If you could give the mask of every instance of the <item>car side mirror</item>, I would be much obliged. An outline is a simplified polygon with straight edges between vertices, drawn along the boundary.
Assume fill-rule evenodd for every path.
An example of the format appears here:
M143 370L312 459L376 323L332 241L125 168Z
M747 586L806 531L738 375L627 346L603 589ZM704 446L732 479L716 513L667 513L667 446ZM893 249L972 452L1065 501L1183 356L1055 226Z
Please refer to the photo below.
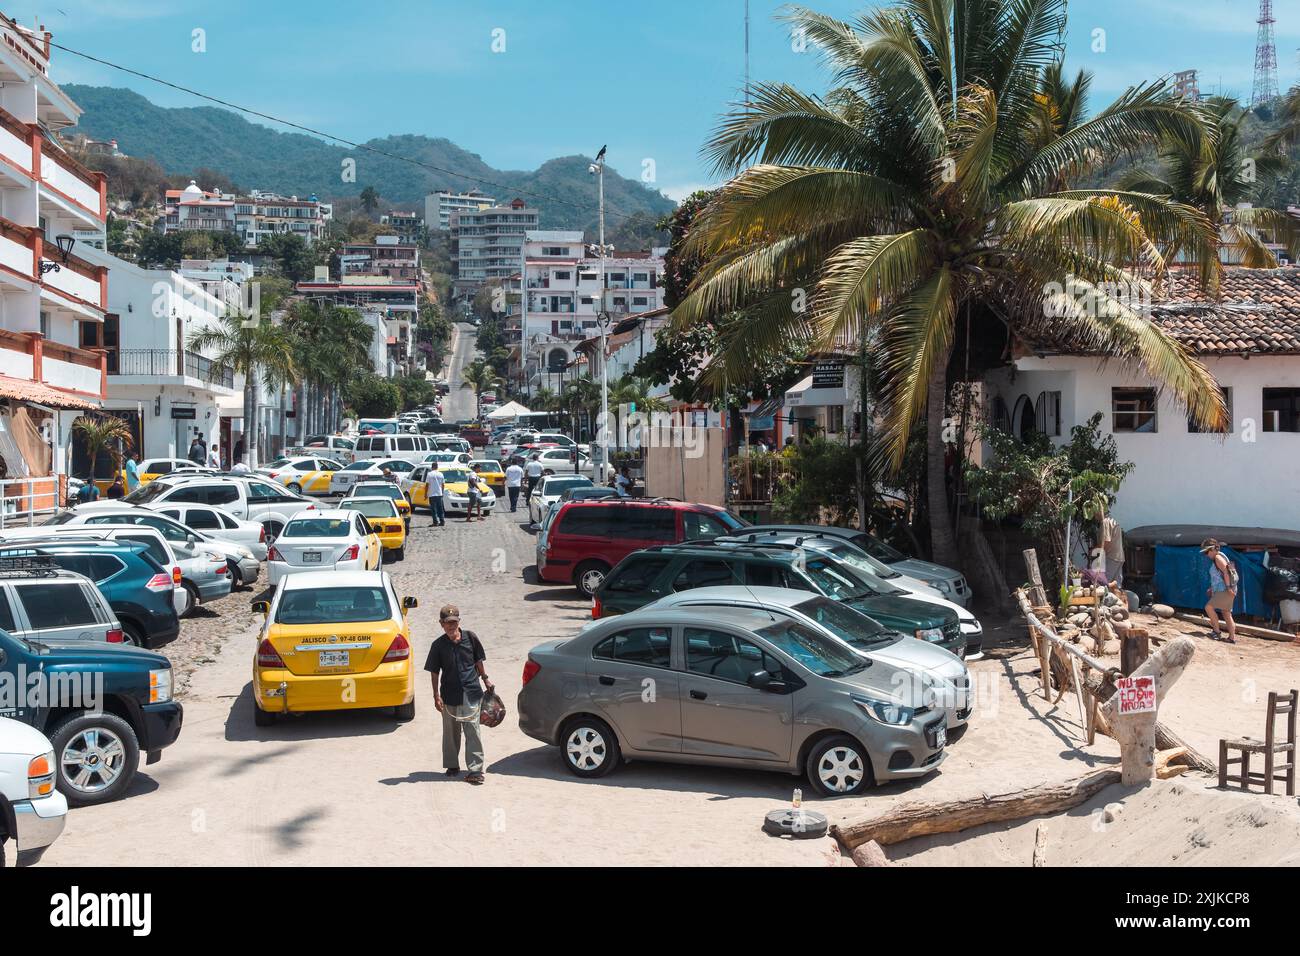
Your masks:
M402 607L407 610L417 608L419 604L418 598L411 596L407 596L402 599Z
M754 689L767 690L772 683L772 678L770 673L765 670L758 670L751 673L747 679L747 684Z
M270 601L254 601L251 606L253 611L268 615L270 610Z
M186 537L187 542L192 545L196 544L201 540L198 536L192 533L188 533Z

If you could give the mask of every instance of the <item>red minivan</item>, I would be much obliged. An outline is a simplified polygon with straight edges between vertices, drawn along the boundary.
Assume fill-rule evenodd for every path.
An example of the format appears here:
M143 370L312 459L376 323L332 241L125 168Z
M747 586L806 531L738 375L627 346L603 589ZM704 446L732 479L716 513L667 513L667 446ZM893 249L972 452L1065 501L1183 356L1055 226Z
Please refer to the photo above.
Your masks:
M672 500L608 498L568 502L562 506L538 540L537 567L539 579L551 583L571 583L586 597L592 596L610 570L629 554L643 548L735 533L749 524L718 506Z

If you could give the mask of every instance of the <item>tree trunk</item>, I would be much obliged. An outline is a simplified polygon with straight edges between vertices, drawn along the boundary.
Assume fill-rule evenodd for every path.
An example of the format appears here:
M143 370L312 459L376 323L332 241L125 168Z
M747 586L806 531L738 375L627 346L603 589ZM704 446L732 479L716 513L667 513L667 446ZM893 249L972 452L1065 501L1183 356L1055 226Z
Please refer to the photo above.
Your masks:
M257 409L256 384L255 371L250 369L246 377L246 382L244 390L244 461L251 468L256 467L256 445L258 428L256 415Z
M958 567L960 560L956 539L953 529L946 486L945 445L943 438L947 390L947 367L951 351L951 345L934 357L934 363L927 389L927 494L932 552L932 561L950 567Z

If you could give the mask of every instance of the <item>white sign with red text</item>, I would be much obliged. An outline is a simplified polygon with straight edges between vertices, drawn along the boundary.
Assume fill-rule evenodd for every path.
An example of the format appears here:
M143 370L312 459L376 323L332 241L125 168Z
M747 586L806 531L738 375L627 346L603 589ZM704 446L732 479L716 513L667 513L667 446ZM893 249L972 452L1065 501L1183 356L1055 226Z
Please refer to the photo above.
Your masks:
M1156 688L1154 676L1122 677L1117 680L1117 691L1119 699L1118 712L1120 716L1144 713L1152 713L1156 711Z

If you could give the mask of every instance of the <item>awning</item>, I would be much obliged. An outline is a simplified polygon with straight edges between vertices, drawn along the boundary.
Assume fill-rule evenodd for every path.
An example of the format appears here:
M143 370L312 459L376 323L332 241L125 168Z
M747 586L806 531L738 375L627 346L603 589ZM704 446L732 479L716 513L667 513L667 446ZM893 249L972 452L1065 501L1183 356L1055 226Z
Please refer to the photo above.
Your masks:
M787 409L793 407L812 407L842 405L847 405L847 393L845 387L829 388L813 388L814 375L808 375L785 392L784 403Z
M488 415L487 418L495 420L503 420L509 418L514 418L521 415L531 414L527 408L516 402L511 401Z
M0 375L0 398L22 401L62 409L95 410L101 408L100 404L78 397L43 383Z
M751 431L762 431L769 430L775 427L775 418L781 407L781 398L771 397L759 404L753 409L745 413L748 418Z

